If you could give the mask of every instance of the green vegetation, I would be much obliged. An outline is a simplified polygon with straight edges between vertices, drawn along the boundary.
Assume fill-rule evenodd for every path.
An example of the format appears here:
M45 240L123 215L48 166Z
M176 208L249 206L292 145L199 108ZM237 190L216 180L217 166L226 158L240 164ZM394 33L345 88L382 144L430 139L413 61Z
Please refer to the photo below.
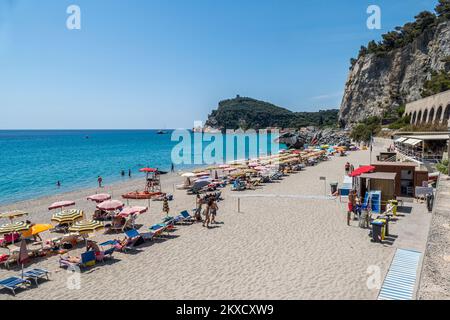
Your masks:
M381 118L374 116L366 119L354 127L350 135L351 139L357 142L370 142L372 136L374 136L381 131Z
M436 94L449 90L450 90L450 73L445 71L446 70L442 70L439 72L434 71L431 76L431 79L426 81L424 84L424 87L421 94L423 98Z
M442 173L448 175L448 167L449 161L447 160L443 160L443 161L437 164L436 167L437 170Z
M321 127L332 126L337 126L339 110L322 110L318 112L294 112L274 105L270 103L250 98L237 96L235 99L229 99L220 102L217 110L212 111L207 120L206 125L214 128L227 129L260 129L272 127L287 128L299 128L313 125Z
M382 41L378 42L372 41L368 43L367 47L362 46L359 52L358 59L368 54L374 54L378 56L382 56L391 51L405 46L411 43L425 32L434 28L440 23L445 21L450 20L450 0L439 0L434 13L428 11L424 11L415 16L415 21L408 23L401 27L396 27L395 30L382 35ZM352 58L351 62L352 66L358 61Z

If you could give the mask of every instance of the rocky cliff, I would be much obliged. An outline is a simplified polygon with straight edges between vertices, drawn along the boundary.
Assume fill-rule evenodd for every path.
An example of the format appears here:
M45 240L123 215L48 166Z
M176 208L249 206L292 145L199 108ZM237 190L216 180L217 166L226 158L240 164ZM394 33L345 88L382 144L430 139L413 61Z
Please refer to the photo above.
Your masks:
M377 53L370 53L362 55L354 62L348 77L340 110L339 120L342 127L350 127L354 124L370 116L383 116L386 112L390 112L405 104L422 98L421 92L425 82L431 78L432 72L438 72L442 70L449 71L450 43L450 21L444 21L424 31L411 42L404 46L381 54Z

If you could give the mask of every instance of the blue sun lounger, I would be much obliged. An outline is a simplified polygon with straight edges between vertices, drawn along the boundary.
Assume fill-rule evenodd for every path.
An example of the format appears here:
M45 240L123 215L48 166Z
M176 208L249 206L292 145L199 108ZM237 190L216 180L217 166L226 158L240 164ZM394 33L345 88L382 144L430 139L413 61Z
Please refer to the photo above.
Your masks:
M28 280L25 280L21 278L17 277L11 277L0 281L0 287L7 289L12 291L15 296L15 291L19 288L25 288L25 285L30 284L32 283Z
M31 279L35 281L37 287L38 285L38 280L43 278L47 278L45 279L49 280L49 271L42 269L34 268L36 269L31 269L24 272L23 275L21 273L21 277L22 275L24 279Z
M63 258L60 259L59 264L60 262L60 267L74 268L75 267L87 267L94 266L96 262L96 258L95 253L94 251L89 251L82 254L81 255L81 261L80 263L76 263L68 261Z
M195 222L195 221L194 217L191 216L187 210L180 212L180 215L179 215L174 218L174 222L175 224L186 223L191 223Z

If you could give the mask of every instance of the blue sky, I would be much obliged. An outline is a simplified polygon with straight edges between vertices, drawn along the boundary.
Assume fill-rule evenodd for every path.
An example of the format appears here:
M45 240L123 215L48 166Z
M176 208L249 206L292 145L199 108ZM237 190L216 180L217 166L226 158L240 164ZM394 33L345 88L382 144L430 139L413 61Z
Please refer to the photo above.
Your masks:
M344 1L288 0L41 0L0 0L0 129L141 128L173 128L192 127L194 120L204 120L220 100L233 97L237 94L267 101L297 111L312 111L325 108L339 107L349 68L349 59L356 56L360 46L372 39L378 40L381 34L412 19L420 10L433 10L436 0L384 0L380 1L348 0ZM372 4L380 5L382 12L382 30L370 30L366 28L367 7ZM76 3L81 9L81 30L66 29L67 7Z

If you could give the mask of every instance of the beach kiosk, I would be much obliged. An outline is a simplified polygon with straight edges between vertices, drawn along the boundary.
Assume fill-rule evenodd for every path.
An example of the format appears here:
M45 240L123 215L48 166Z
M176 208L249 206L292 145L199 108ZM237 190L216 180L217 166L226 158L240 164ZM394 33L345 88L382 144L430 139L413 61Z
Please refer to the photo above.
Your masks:
M373 212L378 213L382 212L382 210L385 210L386 206L392 199L396 199L395 188L397 173L381 172L376 172L372 173L365 173L360 176L360 194L366 194L365 201L370 202L372 207L371 207Z

